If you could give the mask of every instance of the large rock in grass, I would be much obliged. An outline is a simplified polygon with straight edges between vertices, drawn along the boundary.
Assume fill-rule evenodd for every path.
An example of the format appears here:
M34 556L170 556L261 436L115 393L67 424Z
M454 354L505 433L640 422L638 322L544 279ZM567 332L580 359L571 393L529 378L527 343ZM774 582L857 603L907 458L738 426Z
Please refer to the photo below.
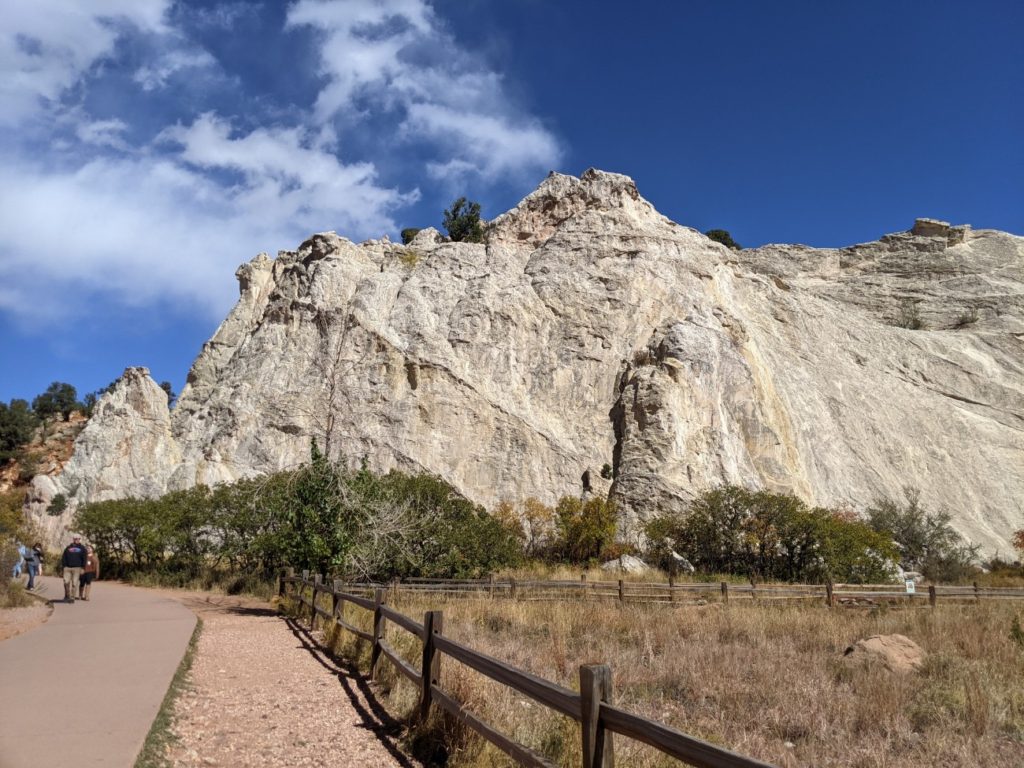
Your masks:
M900 634L876 635L858 641L844 651L845 662L852 664L878 664L892 672L903 673L919 671L924 662L926 655L923 649L910 639Z

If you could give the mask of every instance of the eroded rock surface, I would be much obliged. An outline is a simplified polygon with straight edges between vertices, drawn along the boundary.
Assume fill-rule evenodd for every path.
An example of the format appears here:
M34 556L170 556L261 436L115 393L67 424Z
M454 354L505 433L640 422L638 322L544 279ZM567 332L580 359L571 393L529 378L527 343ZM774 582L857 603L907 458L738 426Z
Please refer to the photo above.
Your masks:
M517 207L491 222L487 245L448 242L432 230L422 230L408 247L381 240L357 245L333 233L320 234L273 260L262 254L238 270L242 298L197 358L169 423L157 404L135 407L118 399L125 420L100 409L62 483L81 500L218 482L295 466L308 457L311 436L333 456L374 467L434 471L483 505L535 496L550 503L562 494L609 491L633 523L724 481L794 492L813 504L864 506L880 495L901 499L904 486L918 487L925 506L950 509L959 530L989 550L1009 551L1009 533L1024 525L1024 237L919 219L913 230L840 250L782 244L734 252L658 214L627 177L590 170L579 179L554 173ZM615 469L610 490L598 474L606 462ZM137 380L123 391L160 388Z
M81 503L128 497L152 497L164 493L170 473L181 463L181 453L172 435L167 395L151 378L147 368L127 368L111 391L100 398L89 421L76 440L73 454L60 473L52 476L42 475L34 477L27 496L27 511L42 530L51 547L65 542L75 512ZM63 496L67 503L62 514L50 514L51 505L57 496Z

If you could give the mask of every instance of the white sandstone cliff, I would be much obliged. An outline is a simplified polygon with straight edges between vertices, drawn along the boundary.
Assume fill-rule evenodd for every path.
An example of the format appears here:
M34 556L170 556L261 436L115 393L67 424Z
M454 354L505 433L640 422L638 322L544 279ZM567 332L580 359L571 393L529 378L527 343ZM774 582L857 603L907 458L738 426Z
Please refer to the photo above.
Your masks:
M901 499L904 486L918 487L925 506L950 509L957 529L987 549L1007 552L1009 534L1024 522L1024 237L921 220L913 230L842 250L775 245L735 252L659 215L625 176L588 170L581 178L553 174L515 208L491 222L487 245L448 242L426 229L407 247L380 240L357 245L332 233L321 234L273 260L262 254L238 270L242 298L197 358L168 425L166 411L123 424L101 407L59 483L79 501L218 482L294 466L307 458L312 436L334 457L367 458L372 468L434 471L484 505L533 495L548 503L589 483L598 493L608 488L598 469L612 463L617 477L609 490L631 521L683 503L702 490L725 481L794 492L812 503L864 506L880 495ZM124 389L159 390L152 381L134 378ZM121 431L104 443L97 433Z

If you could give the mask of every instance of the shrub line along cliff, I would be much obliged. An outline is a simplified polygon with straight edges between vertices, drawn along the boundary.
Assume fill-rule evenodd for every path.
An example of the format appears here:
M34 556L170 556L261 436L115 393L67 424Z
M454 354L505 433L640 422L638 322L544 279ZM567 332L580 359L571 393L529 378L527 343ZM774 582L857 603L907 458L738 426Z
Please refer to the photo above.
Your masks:
M864 506L879 496L901 497L904 486L919 487L924 505L951 510L957 530L990 551L1009 551L1009 535L1024 524L1024 237L926 220L875 242L832 250L780 244L736 252L658 214L626 176L590 170L578 178L553 173L515 208L490 223L485 244L448 242L432 229L421 230L407 247L376 239L357 245L333 233L319 234L273 260L263 253L239 268L240 300L197 358L173 413L145 369L134 368L102 399L61 475L36 477L28 506L57 537L82 502L210 484L296 466L307 458L311 436L334 458L367 459L371 468L433 471L483 505L534 495L545 502L571 492L611 493L630 524L724 482L794 492L812 504ZM46 505L59 492L71 501L62 517L46 517ZM600 477L607 462L615 479Z

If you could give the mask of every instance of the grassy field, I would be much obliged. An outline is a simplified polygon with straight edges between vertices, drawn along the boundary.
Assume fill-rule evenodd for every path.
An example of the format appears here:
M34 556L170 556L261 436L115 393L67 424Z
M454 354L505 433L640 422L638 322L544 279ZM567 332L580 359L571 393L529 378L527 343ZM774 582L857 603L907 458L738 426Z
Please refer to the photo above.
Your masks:
M612 603L538 603L464 598L448 600L433 595L402 597L396 608L419 619L427 608L445 610L445 634L534 674L576 689L580 663L609 663L612 669L617 704L743 754L784 766L927 767L1024 765L1024 637L1013 633L1014 617L1024 618L1024 605L1017 603L945 604L935 608L829 609L820 604L788 605L622 606ZM575 722L554 714L446 658L442 664L442 688L456 695L484 720L563 765L579 765L579 733ZM843 661L843 650L859 638L892 633L907 635L929 654L921 672L902 676L874 667L851 667ZM512 762L457 724L438 717L428 734L443 741L451 766L508 766ZM412 711L418 693L382 662L386 706L397 716ZM616 738L617 765L648 767L679 764L634 741ZM330 633L337 650L366 664L369 650L347 633ZM418 641L390 626L387 639L418 667ZM369 629L368 613L349 606L347 619Z

